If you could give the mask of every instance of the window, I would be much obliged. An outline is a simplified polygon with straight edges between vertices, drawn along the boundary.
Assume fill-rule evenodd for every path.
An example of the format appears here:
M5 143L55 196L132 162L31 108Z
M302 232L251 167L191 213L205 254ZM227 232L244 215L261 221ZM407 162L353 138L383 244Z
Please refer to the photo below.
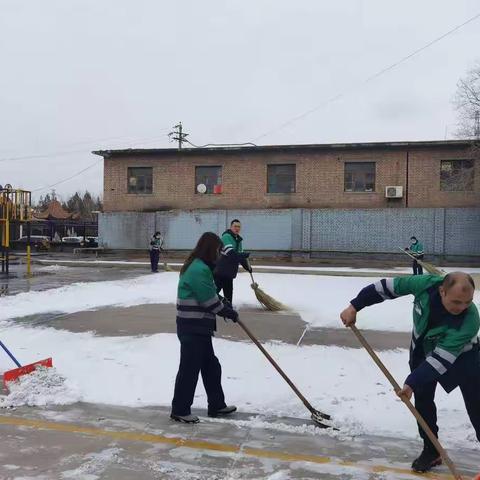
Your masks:
M473 191L474 185L474 161L472 158L467 160L445 160L441 161L440 174L440 189L443 191Z
M206 191L203 193L210 194L217 194L222 192L222 166L197 166L195 170L195 192L198 193L197 189L198 185L202 184L206 186Z
M267 193L295 193L296 189L296 164L276 164L267 166Z
M153 171L152 167L128 167L128 193L137 194L152 194L153 188Z
M375 192L375 169L376 167L375 162L345 162L344 179L344 192Z

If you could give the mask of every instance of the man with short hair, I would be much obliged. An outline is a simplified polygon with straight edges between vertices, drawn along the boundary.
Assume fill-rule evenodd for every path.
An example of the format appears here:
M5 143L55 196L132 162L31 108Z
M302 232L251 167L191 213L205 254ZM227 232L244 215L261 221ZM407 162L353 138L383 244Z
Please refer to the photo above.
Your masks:
M413 275L423 275L423 269L422 265L417 260L423 260L424 256L424 248L422 244L418 240L415 236L410 237L411 245L405 249L410 255L414 257L412 268L413 268Z
M241 222L237 219L231 220L230 228L222 234L223 247L221 251L221 255L214 271L215 282L217 287L217 294L223 289L223 297L232 303L233 296L233 280L237 275L240 263L246 271L251 272L251 268L248 262L249 253L243 251L242 243L243 239L240 235L241 227Z
M472 277L462 272L455 272L445 276L421 275L383 279L362 289L357 296L340 315L342 322L348 327L355 324L357 312L368 306L410 294L414 295L413 328L409 362L411 371L398 395L409 399L415 394L415 406L434 434L438 436L437 413L434 399L437 382L449 393L459 386L463 396L466 410L480 442L480 358L478 333L480 325L479 313L473 302L475 287ZM423 451L413 463L411 468L416 472L426 472L442 462L441 457L419 425L419 431L424 443Z

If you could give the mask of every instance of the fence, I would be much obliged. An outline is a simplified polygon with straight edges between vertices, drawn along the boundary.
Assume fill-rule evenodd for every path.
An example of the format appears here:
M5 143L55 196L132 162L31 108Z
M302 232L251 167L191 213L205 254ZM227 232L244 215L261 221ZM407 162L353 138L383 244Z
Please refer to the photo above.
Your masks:
M353 209L349 210L325 209L207 210L157 212L147 213L128 212L99 214L99 235L101 244L113 249L146 249L151 235L158 229L164 234L166 247L170 250L185 250L193 248L199 236L207 230L221 234L235 217L241 220L245 248L252 250L321 252L320 251L361 253L370 252L398 253L398 246L406 247L412 234L416 236L424 243L427 252L436 255L453 255L480 256L480 208L420 208L416 209Z

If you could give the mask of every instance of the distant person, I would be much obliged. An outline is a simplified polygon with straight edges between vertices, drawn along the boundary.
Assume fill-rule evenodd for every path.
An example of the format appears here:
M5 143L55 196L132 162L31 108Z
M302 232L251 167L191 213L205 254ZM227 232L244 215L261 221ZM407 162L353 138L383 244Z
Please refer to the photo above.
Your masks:
M223 304L217 294L212 271L220 253L222 245L221 239L213 232L206 232L200 238L195 248L190 254L181 269L177 297L177 334L180 341L180 363L175 383L174 397L172 403L171 418L176 421L186 423L197 423L200 419L190 413L200 371L207 396L209 417L226 416L236 411L236 407L226 405L221 382L221 366L213 350L212 337L216 329L216 315L226 318L236 322L239 314L228 304Z
M423 260L424 256L424 249L423 244L419 242L415 236L410 237L411 245L405 249L408 252L414 257L412 268L413 268L413 275L423 275L423 268L421 264L416 260Z
M160 251L163 250L163 246L164 240L162 236L160 231L158 231L151 237L150 244L150 254L151 270L154 274L158 272L158 266L160 255Z
M242 243L243 239L240 235L241 227L241 222L237 219L231 220L230 228L222 234L223 247L214 272L217 289L217 293L223 290L223 295L231 304L233 297L233 280L237 275L240 263L246 271L253 271L247 260L250 254L243 251Z
M362 289L340 316L343 323L348 327L356 323L357 312L369 306L408 295L414 295L413 324L409 365L411 371L397 395L409 399L414 395L416 408L434 434L438 437L437 412L435 401L435 392L439 383L448 394L459 386L465 405L465 407L478 440L480 441L480 352L478 335L480 324L480 318L477 308L473 302L475 289L475 285L471 276L462 272L454 272L445 276L421 275L383 279ZM420 426L418 426L420 435L423 440L423 451L412 463L412 469L416 472L426 472L441 464L442 460L434 445ZM465 421L458 418L459 423Z

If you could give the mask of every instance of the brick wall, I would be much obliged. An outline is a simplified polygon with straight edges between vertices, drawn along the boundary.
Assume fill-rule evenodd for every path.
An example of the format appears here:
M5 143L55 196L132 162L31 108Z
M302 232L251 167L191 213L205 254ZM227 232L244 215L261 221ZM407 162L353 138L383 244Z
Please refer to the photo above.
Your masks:
M401 185L407 189L407 153L408 157L408 207L472 207L480 205L480 165L477 159L475 185L474 192L440 192L440 160L469 158L467 148L408 148L402 149L374 148L284 151L252 151L184 152L175 150L157 155L125 154L105 158L104 179L104 212L209 209L304 208L401 208L406 206L407 199L385 199L385 187L389 185ZM375 192L369 193L344 192L344 163L354 161L376 161ZM296 194L266 194L267 174L267 165L276 163L296 163ZM195 166L218 165L223 167L222 175L223 189L222 194L195 194ZM153 167L153 195L127 194L127 167Z

